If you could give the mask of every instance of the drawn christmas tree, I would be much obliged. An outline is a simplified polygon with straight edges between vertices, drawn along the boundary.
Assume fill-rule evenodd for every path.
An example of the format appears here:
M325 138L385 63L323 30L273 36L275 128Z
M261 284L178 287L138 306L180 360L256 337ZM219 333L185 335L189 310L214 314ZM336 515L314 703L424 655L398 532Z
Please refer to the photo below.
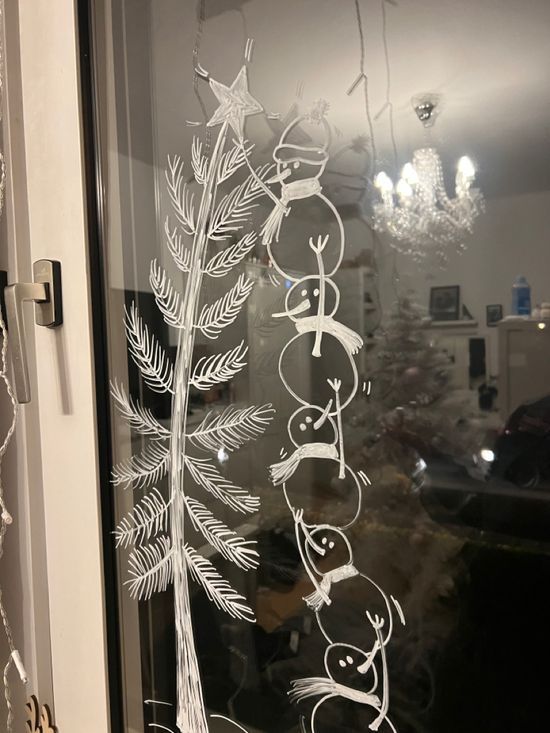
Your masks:
M234 285L219 299L198 309L203 277L222 278L241 263L257 242L254 232L243 233L255 201L266 192L262 182L269 170L251 168L244 138L244 117L263 111L260 105L248 92L247 70L243 66L230 88L212 79L209 84L220 104L207 126L221 126L209 157L205 155L199 138L193 140L191 160L195 179L202 189L198 206L183 177L183 162L179 156L169 159L165 178L176 222L165 220L166 245L177 267L186 275L185 290L180 294L156 259L151 262L150 281L157 305L167 323L178 331L177 354L173 365L133 303L124 316L129 350L147 386L154 391L172 394L171 429L161 426L150 410L128 396L123 387L115 383L111 390L119 411L133 430L149 439L145 450L113 468L113 483L150 490L120 522L115 532L117 546L134 546L129 557L129 589L134 598L147 599L173 582L176 637L177 687L177 725L182 733L206 733L208 728L191 620L188 575L201 585L212 602L235 618L254 622L254 614L244 598L224 579L213 564L185 540L186 519L221 556L246 570L258 567L258 556L251 542L239 536L188 491L190 486L207 493L238 513L253 513L259 509L259 500L223 476L211 458L197 458L188 453L188 444L217 454L221 446L229 452L260 436L274 415L271 405L241 408L230 406L220 413L209 412L199 426L189 433L187 422L189 389L207 390L218 383L230 381L246 364L247 347L243 341L227 352L204 357L191 367L196 331L213 340L234 322L252 290L254 283L241 273ZM225 194L217 190L245 165L249 170L248 177ZM169 475L170 497L166 501L154 484ZM208 246L211 242L226 243L237 236L241 238L209 256ZM237 139L229 139L231 129ZM184 245L187 234L191 246Z

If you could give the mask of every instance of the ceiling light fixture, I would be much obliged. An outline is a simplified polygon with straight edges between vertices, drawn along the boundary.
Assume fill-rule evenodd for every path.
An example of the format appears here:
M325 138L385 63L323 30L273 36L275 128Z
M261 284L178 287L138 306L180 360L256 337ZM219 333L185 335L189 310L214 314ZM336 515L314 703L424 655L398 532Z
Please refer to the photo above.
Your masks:
M395 248L420 260L434 255L441 261L446 261L450 246L454 245L459 252L466 248L465 241L472 232L474 221L484 208L484 200L480 191L472 186L476 172L473 162L465 155L458 162L455 180L455 198L449 198L445 188L442 165L438 152L433 146L415 150L412 160L404 165L400 179L395 187L389 176L383 170L374 178L374 185L378 189L381 200L374 203L374 226L377 231L389 233ZM413 108L424 127L431 127L437 114L438 98L434 96L424 95L413 99Z

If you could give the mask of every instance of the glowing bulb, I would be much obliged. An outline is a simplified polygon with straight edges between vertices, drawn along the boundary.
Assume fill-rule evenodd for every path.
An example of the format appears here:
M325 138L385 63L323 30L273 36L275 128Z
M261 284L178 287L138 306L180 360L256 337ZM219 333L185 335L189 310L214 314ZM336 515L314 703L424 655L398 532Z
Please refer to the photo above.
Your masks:
M418 175L413 165L409 162L404 165L401 173L402 177L408 184L413 185L417 184L419 179L418 180Z
M543 330L546 328L546 323L542 322L539 322L537 325L538 329Z
M495 460L495 456L494 452L490 449L486 448L484 448L480 450L480 455L483 460L489 463L491 463Z
M464 178L469 179L473 179L475 176L475 168L473 163L470 158L466 156L462 156L458 162L458 170Z
M374 185L383 192L390 193L393 189L393 184L391 180L387 174L383 172L378 173L374 180Z
M229 456L225 449L222 447L220 447L217 453L217 457L220 464L224 463L228 460Z
M396 187L396 191L399 196L405 198L409 198L413 193L412 189L408 182L402 178L401 178L398 183Z

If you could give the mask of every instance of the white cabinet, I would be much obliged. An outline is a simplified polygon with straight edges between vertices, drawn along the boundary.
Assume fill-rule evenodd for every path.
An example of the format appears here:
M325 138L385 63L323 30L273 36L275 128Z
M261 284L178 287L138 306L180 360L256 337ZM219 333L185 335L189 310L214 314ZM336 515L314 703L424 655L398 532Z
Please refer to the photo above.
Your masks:
M501 417L505 420L521 403L538 399L550 393L550 321L527 319L502 320L498 326L499 372L499 406Z

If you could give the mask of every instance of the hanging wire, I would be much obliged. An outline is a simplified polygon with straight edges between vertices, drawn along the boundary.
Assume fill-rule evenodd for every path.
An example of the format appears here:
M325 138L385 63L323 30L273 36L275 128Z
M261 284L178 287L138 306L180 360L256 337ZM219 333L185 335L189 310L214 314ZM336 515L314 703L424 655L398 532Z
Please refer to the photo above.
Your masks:
M203 99L199 90L199 83L202 77L199 71L203 68L200 63L199 58L205 19L205 4L206 0L199 0L197 4L197 28L192 56L193 62L193 87L194 93L200 105L205 122L208 122L208 113ZM204 153L208 155L211 145L211 131L209 127L206 127L205 136Z
M394 125L393 104L391 96L391 69L389 51L389 47L387 35L387 8L386 6L387 0L381 0L382 20L382 34L386 72L386 92L385 105L388 109L389 124L391 141L393 150L395 168L397 171L398 162L398 158L396 141Z
M363 82L363 87L365 110L369 130L371 153L371 158L369 166L369 177L372 179L375 167L375 163L377 155L374 133L374 128L369 99L368 82L368 77L365 69L366 57L366 49L364 29L362 20L360 4L359 0L354 0L360 44L360 74L358 79L362 78ZM355 84L350 91L353 91Z
M382 28L382 38L384 53L386 77L386 88L385 101L382 111L388 109L389 128L394 160L394 167L396 174L398 169L398 156L394 124L394 108L392 98L392 84L390 56L387 29L388 22L387 15L387 4L388 0L381 0ZM399 308L400 307L399 288L400 277L397 265L397 254L394 249L390 254L392 259L391 270L391 286ZM379 251L381 250L380 241L377 234L376 236Z

